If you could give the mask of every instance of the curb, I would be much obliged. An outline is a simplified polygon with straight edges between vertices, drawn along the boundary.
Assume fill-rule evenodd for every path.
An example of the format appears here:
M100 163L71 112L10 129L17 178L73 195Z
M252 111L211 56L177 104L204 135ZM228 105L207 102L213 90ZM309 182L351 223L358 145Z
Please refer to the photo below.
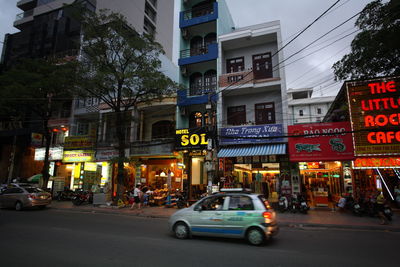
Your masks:
M383 231L394 232L400 232L400 227L392 227L389 225L384 226L376 225L351 225L329 224L306 223L296 222L278 222L279 226L282 227L301 229L305 230L308 228L328 228L333 229L356 230ZM51 209L56 210L61 210L69 212L93 213L102 214L110 214L122 216L128 216L146 218L160 219L164 219L169 218L169 215L151 214L121 212L117 212L121 209L100 210L93 208L89 209L85 209L73 208L75 209L65 208L51 207Z

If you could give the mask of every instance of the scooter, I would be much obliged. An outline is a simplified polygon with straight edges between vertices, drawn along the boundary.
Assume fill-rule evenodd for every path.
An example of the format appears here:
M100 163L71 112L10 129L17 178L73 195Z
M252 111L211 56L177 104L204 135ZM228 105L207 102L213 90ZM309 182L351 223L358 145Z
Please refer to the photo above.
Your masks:
M289 207L289 205L288 200L286 196L282 195L279 199L278 205L279 205L278 211L283 212L287 211Z
M388 220L391 221L392 219L393 214L391 209L389 205L385 205L384 208L383 213Z
M361 216L359 217L363 216L364 212L365 212L364 210L359 203L355 201L353 205L352 210L353 214L357 216Z
M309 206L308 206L306 201L304 197L301 194L299 197L298 195L298 199L297 197L299 204L300 202L299 208L300 212L304 214L307 214L309 209Z
M180 209L188 207L188 203L187 198L185 192L181 192L177 193L176 201L177 207L178 208Z
M93 193L89 191L79 190L77 191L75 191L75 193L71 199L73 204L78 206L83 204L85 202L89 203L93 203Z

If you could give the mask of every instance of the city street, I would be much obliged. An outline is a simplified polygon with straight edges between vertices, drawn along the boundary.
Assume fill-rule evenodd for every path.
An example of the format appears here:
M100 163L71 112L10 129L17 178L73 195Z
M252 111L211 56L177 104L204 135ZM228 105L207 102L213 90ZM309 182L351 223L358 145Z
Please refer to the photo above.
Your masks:
M187 240L177 240L168 232L166 219L147 218L110 214L71 212L52 209L42 210L30 210L19 212L2 209L0 213L0 254L1 266L128 266L327 266L399 266L395 255L398 248L399 232L352 230L341 230L320 227L298 228L282 227L276 239L261 247L251 247L244 240L221 239L198 237Z

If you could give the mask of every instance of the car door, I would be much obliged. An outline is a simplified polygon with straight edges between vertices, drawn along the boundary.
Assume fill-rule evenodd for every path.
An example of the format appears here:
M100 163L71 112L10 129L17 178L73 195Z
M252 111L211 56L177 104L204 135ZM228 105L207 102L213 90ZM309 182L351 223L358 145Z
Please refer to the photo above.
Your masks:
M244 195L230 195L226 201L228 202L227 205L228 210L224 214L225 230L233 236L244 235L244 232L248 225L250 225L257 216L252 199L248 196Z
M0 197L1 206L5 208L15 207L14 206L18 188L7 188Z
M193 234L198 235L222 236L225 234L224 219L224 212L227 212L224 208L225 198L227 197L219 195L220 196L213 196L205 198L194 207L194 211L191 224L192 228L191 230Z

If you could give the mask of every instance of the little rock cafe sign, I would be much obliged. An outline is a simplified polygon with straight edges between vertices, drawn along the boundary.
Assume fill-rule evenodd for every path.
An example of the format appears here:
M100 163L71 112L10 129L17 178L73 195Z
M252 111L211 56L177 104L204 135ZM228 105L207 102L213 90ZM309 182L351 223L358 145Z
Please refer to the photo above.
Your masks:
M389 167L393 165L397 167L399 160L396 159L400 156L400 77L386 78L376 79L358 82L347 82L346 86L348 99L350 116L353 134L353 140L356 157L362 157L355 160L355 167L381 167L381 165ZM396 164L390 164L391 162Z

